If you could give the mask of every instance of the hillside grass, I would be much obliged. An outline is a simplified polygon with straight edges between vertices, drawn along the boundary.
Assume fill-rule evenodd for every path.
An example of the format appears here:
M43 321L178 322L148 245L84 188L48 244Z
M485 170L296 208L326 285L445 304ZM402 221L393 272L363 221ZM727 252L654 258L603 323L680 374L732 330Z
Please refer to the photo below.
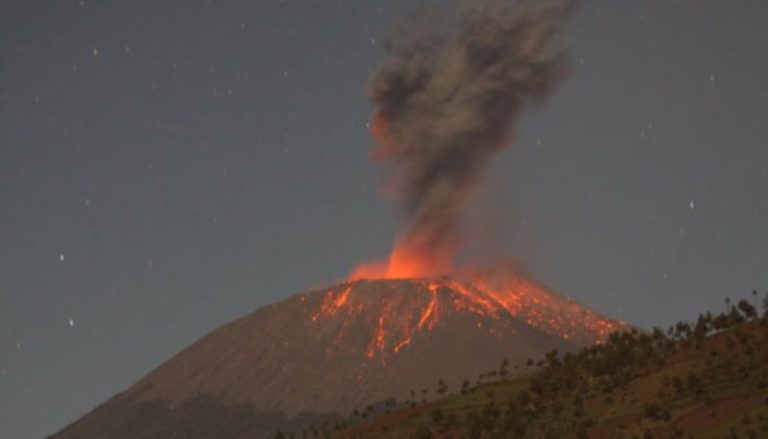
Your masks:
M552 351L543 361L541 370L508 379L497 379L508 374L506 363L489 375L496 381L467 387L432 402L414 401L401 402L401 408L386 414L368 412L365 418L342 424L323 435L338 438L638 438L768 438L768 312L760 317L752 305L744 300L718 316L703 313L695 323L678 323L665 331L656 328L651 332L634 331L612 334L605 343L588 348L578 353L561 355Z

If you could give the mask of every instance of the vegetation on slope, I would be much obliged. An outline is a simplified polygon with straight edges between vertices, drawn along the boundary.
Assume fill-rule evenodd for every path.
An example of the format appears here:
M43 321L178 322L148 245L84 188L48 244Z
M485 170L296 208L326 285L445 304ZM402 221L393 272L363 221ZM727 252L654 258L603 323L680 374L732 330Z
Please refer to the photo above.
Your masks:
M421 395L417 392L405 408L376 417L373 408L358 414L355 421L336 425L334 429L304 431L305 436L330 436L342 438L502 438L768 438L768 297L764 300L762 318L750 301L742 300L734 305L726 298L727 311L719 315L703 314L693 323L678 322L666 331L655 328L650 332L635 331L612 334L606 343L587 348L576 354L551 352L540 362L542 370L507 380L508 363L484 377L496 380L471 386L466 385L457 393L451 394L439 384L437 391L449 395L432 402L417 401Z

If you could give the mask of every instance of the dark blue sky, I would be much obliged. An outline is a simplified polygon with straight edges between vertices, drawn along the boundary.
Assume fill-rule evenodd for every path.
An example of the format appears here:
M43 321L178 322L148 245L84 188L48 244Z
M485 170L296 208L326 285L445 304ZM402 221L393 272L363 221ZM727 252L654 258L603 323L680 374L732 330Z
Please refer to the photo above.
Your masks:
M343 277L354 264L387 253L398 222L390 205L379 196L377 172L367 159L373 146L365 124L372 110L364 94L365 84L383 57L381 45L394 17L411 2L362 0L178 1L4 1L0 8L0 437L27 439L52 433L132 382L207 331L260 306ZM768 1L600 1L585 1L565 34L573 59L573 73L547 105L523 117L513 146L494 161L490 174L493 203L504 207L497 222L502 244L536 279L600 311L646 327L694 317L701 309L722 310L724 297L748 297L751 290L768 291L768 27ZM430 2L448 9L454 2Z

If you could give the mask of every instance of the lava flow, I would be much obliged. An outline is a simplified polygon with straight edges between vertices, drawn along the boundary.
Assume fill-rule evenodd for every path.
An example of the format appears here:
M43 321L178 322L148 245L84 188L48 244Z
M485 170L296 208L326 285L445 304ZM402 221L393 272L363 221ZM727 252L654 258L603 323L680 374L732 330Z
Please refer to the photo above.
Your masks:
M536 330L579 345L587 345L603 341L609 333L626 327L625 323L604 317L528 279L508 270L493 270L468 279L447 276L389 280L351 280L326 290L321 301L311 317L312 323L332 318L338 321L333 343L325 353L330 356L343 343L345 338L361 332L367 337L366 348L361 354L368 359L376 358L385 366L391 356L399 354L417 339L443 324L449 325L457 319L465 319L471 329L500 335L515 336L519 331ZM372 294L383 290L390 292L382 295Z

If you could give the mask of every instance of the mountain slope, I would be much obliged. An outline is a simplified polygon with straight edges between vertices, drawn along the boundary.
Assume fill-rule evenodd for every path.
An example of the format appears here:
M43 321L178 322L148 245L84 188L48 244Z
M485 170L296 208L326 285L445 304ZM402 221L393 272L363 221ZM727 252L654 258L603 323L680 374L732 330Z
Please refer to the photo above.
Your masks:
M541 371L509 380L478 385L442 399L357 423L335 433L338 438L462 437L559 438L761 438L768 437L768 313L759 320L747 302L741 301L738 308L719 316L704 315L693 325L678 323L666 334L657 330L650 334L631 332L611 336L605 344L591 347L575 355L546 355L546 368Z
M474 374L507 359L518 364L552 349L570 351L603 338L609 329L623 326L528 281L528 285L507 282L507 290L501 288L496 274L496 289L479 289L473 284L451 278L404 280L355 281L296 296L262 309L209 333L131 387L52 437L59 438L120 437L153 438L185 431L181 437L219 437L226 432L251 437L268 435L283 425L299 426L344 418L355 409L391 398L406 399L425 384L440 381L453 388ZM550 316L555 305L571 311L572 316L561 310L558 314L569 318L567 324ZM520 297L534 297L532 303L521 302Z

